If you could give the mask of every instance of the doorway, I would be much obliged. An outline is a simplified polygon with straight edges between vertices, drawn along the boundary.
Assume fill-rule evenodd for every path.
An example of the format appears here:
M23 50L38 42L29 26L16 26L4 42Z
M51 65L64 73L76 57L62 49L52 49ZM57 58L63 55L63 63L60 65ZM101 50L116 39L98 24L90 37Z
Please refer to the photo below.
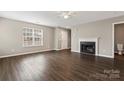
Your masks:
M113 49L114 53L114 58L116 59L123 60L124 62L124 22L119 22L121 23L114 23L113 27L114 25L114 51Z

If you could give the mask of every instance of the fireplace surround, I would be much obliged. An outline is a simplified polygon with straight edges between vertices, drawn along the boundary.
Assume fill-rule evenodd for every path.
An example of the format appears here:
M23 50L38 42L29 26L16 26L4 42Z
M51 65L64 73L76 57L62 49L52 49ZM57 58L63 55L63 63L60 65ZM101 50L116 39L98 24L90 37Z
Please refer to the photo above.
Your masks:
M98 45L99 41L99 38L80 38L79 41L79 48L78 49L80 50L77 50L81 53L82 53L81 50L81 43L83 42L84 43L88 42L91 43L95 43L94 47L95 49L94 48L94 53L93 54L97 56L99 55L99 43ZM88 50L91 51L93 51L89 48Z

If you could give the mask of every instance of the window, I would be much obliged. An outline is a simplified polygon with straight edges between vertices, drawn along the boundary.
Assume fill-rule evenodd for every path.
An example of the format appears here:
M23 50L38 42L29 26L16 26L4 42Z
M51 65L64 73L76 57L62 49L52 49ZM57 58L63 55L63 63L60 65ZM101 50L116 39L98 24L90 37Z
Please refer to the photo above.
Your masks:
M29 28L25 27L24 29L23 27L23 45L24 47L35 46L43 46L43 30L41 29Z

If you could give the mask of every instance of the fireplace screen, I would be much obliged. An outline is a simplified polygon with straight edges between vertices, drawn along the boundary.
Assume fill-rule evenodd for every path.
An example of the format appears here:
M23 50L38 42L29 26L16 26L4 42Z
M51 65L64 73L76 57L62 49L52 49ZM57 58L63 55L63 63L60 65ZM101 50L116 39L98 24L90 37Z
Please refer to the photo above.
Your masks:
M91 54L95 54L95 42L80 42L80 52L83 53Z

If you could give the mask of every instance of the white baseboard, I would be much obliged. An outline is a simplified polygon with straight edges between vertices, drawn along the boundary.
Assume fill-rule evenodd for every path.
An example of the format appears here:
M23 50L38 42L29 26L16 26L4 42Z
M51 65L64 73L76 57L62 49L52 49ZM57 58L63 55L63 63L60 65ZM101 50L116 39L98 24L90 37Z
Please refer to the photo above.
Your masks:
M71 48L66 48L64 49L53 49L57 51L62 50L69 49Z
M113 56L105 55L99 54L98 56L110 58L115 58Z
M80 53L80 52L75 50L71 50L71 52L75 52Z
M3 58L16 56L23 55L36 53L43 52L52 51L54 49L48 49L46 50L37 51L29 52L21 53L8 55L2 56L0 56L0 58Z
M96 56L106 57L109 58L113 58L115 57L107 55L97 54ZM75 52L79 53L81 52L74 50L70 50L73 52Z

